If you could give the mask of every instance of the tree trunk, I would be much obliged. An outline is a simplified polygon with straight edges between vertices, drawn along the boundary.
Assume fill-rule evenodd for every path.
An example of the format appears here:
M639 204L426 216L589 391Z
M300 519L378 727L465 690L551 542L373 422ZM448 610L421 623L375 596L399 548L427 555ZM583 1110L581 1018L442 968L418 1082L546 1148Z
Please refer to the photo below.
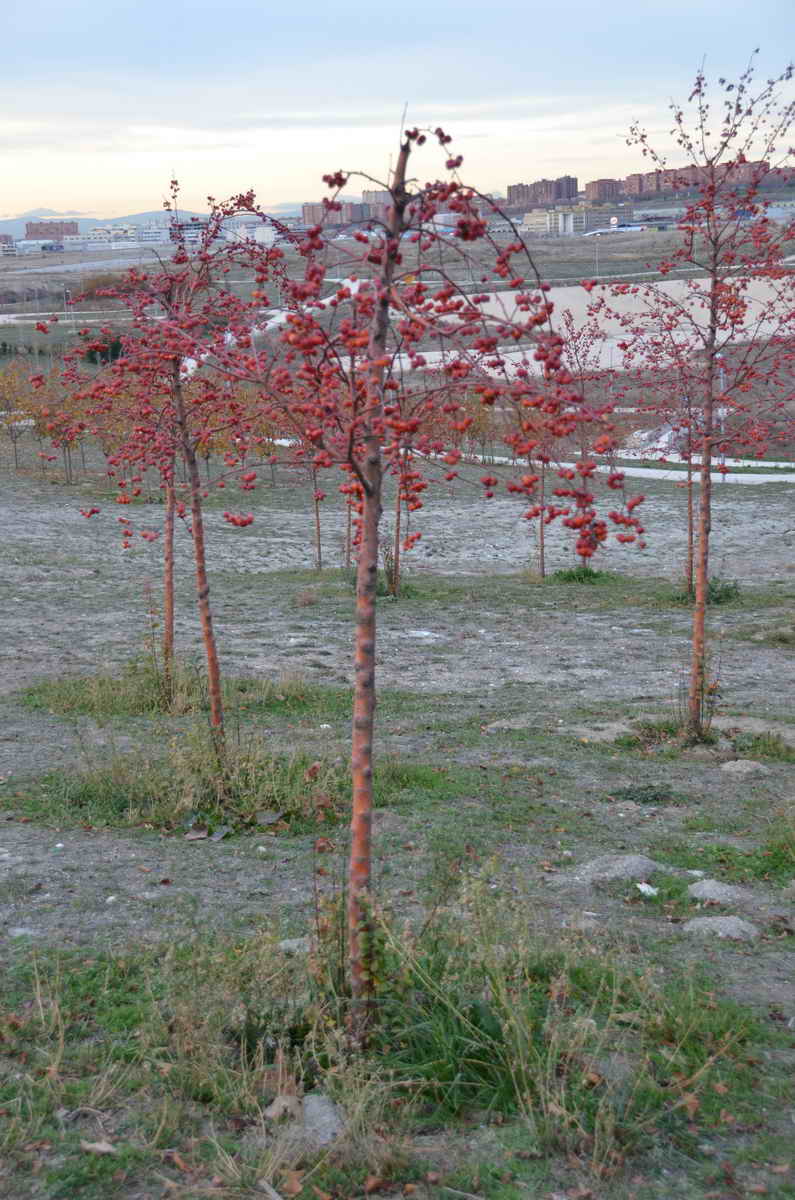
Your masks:
M166 696L170 705L173 699L174 626L174 538L175 516L175 495L172 475L166 482L166 503L164 527L164 554L163 558L164 576L163 621L163 638L162 642L164 683Z
M371 366L368 376L366 420L361 432L365 459L359 471L363 487L362 542L358 552L356 591L355 673L352 742L352 782L353 788L348 893L348 935L350 982L352 995L351 1034L360 1044L365 1041L372 1008L373 982L372 974L371 833L373 797L373 745L375 706L376 592L378 557L378 531L382 508L382 472L380 430L383 402L384 366ZM405 182L410 143L402 143L392 183L392 205L388 219L389 237L378 283L378 298L370 325L368 352L370 363L383 362L387 341L390 295L408 198Z
M546 464L541 462L540 469L540 504L541 510L539 522L539 552L538 556L539 568L539 572L541 579L545 579L545 484Z
M320 503L317 497L317 475L314 466L311 473L311 479L313 490L314 520L315 554L315 565L318 572L322 570L322 547L321 532L320 509Z
M183 463L190 487L191 503L191 530L193 543L198 606L207 665L211 728L219 758L224 749L224 726L220 671L209 596L210 592L206 568L205 545L201 497L202 487L196 452L191 442L187 424L178 363L174 363L173 390L176 420L179 432Z
M686 572L685 576L687 597L692 599L694 592L694 516L693 493L693 474L691 457L688 455L687 472L687 520L688 532Z
M352 804L348 910L349 951L352 996L359 1005L353 1023L355 1032L361 1036L366 1026L368 1001L372 991L371 959L368 933L370 929L371 824L373 793L373 746L375 703L376 594L378 558L378 530L381 514L381 460L378 439L371 436L367 441L366 477L368 486L363 503L361 543L358 550L356 581L355 675L352 744Z
M350 503L346 500L346 527L344 557L344 566L346 570L350 570L351 562L352 523L352 513Z
M709 564L709 543L711 528L711 468L714 394L714 334L708 346L707 374L703 418L703 433L701 445L701 458L698 533L695 569L695 596L692 631L692 651L688 701L687 733L691 738L700 738L703 734L703 716L706 675L706 606Z
M393 573L391 583L391 589L393 596L397 599L399 594L400 580L401 552L401 480L398 476L395 512L395 522L393 556Z

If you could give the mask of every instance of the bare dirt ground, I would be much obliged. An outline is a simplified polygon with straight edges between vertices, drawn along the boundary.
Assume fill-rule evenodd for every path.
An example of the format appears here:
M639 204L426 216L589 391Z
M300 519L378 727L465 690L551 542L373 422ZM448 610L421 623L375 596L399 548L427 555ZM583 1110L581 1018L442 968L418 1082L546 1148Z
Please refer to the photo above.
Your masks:
M791 646L763 639L792 624L795 595L794 489L778 482L757 488L722 486L716 490L713 573L740 584L741 600L710 612L724 719L717 745L683 752L667 744L627 744L632 720L671 716L687 655L689 612L672 601L684 552L683 491L666 482L649 482L644 510L650 548L643 554L611 545L598 565L618 574L602 585L540 584L525 573L535 554L534 536L510 499L480 500L475 467L466 483L432 495L415 522L424 537L407 558L406 598L380 602L379 668L383 702L378 744L381 756L438 769L442 790L407 788L376 813L377 885L384 902L412 918L439 902L454 903L457 883L472 866L537 930L606 947L673 972L688 964L714 973L724 993L751 1006L773 1029L795 1028L793 931L795 892L786 872L767 870L766 847L793 819L792 763L772 755L745 776L723 768L744 756L731 739L748 716L795 744ZM131 752L157 758L191 719L67 717L27 704L22 689L44 679L114 670L141 651L148 629L146 580L157 593L158 544L121 549L113 498L100 496L101 514L88 521L78 513L103 490L99 478L68 487L53 476L13 472L6 458L0 477L0 958L32 950L144 946L221 932L243 935L267 925L290 937L310 932L318 882L314 835L244 834L213 843L143 828L114 829L26 817L25 788L50 768L83 769ZM231 496L211 499L208 515L212 589L224 669L230 674L343 686L351 678L352 591L340 569L345 521L331 490L322 514L326 571L313 572L312 525L306 483L281 474L274 485L244 499L257 518L250 528L233 531L221 518ZM230 724L274 749L345 761L350 714L338 705L299 717L275 713L253 724L242 712ZM742 888L729 904L717 905L684 896L668 905L645 899L634 878L588 884L581 872L599 856L647 855L684 885L707 877ZM179 640L183 656L200 661L187 531L179 530ZM683 931L687 919L734 915L754 925L754 940L698 939ZM699 1196L682 1172L669 1173L636 1194L656 1200ZM331 827L321 890L336 879L345 853L345 826ZM552 528L547 546L550 570L574 564L561 530ZM143 503L133 513L137 528L157 528L160 508ZM795 1111L783 1105L775 1122L789 1130ZM636 791L639 784L660 791L651 803Z
M600 565L638 580L625 591L533 585L516 574L533 558L533 534L510 499L481 502L474 486L436 493L417 518L424 537L406 560L410 596L398 603L382 601L379 643L380 685L417 697L417 710L405 719L381 722L380 738L384 753L497 767L534 764L566 778L556 802L587 806L594 791L632 780L637 763L589 744L588 730L604 722L670 713L686 658L689 615L664 594L683 560L683 493L666 483L650 483L645 510L650 548L643 554L611 545ZM8 796L26 778L63 764L81 765L141 746L156 754L162 734L143 718L97 723L87 718L68 719L22 706L18 689L43 678L107 670L140 651L147 629L146 580L157 588L158 550L139 540L131 552L120 549L113 503L101 503L102 514L87 521L79 512L100 486L94 481L73 486L7 470L0 495L2 545L0 785ZM211 853L153 836L43 831L8 820L3 832L4 870L21 893L6 910L6 926L32 927L31 936L79 938L127 928L136 938L156 936L168 923L207 911L219 868L228 876L236 922L253 919L265 909L305 911L310 896L303 840L264 870L260 851L244 841L214 846ZM224 666L232 674L277 678L284 674L335 685L350 680L351 592L338 573L313 574L306 486L286 475L254 497L255 525L241 532L228 528L214 499L208 516L213 591ZM741 583L747 603L713 610L712 619L725 713L753 714L771 723L792 721L791 651L751 639L791 621L795 588L795 544L791 487L772 483L759 489L717 488L713 561L715 573ZM759 781L727 780L709 755L706 762L645 762L642 769L693 796L694 811L717 790L734 804L759 791L772 811L792 793L787 764L773 764ZM602 804L574 858L623 847L646 852L650 835L682 829L690 809L641 811L629 826ZM345 755L347 717L275 725L256 731L277 744ZM185 655L198 657L198 629L192 606L188 535L180 530L180 639ZM337 565L342 557L343 515L330 498L322 514L326 562ZM547 545L550 568L573 564L563 530L552 527ZM157 505L143 505L134 513L138 527L156 527ZM171 878L173 886L152 889L149 878ZM417 816L399 818L413 828Z

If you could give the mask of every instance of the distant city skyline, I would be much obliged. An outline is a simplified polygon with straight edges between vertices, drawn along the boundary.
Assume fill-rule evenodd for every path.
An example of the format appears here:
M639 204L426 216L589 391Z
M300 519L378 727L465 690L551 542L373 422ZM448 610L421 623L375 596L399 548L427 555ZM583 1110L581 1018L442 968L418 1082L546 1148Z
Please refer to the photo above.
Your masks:
M339 0L332 9L313 0L296 7L262 5L261 0L231 0L221 9L205 0L156 7L151 0L113 0L99 23L96 5L83 0L64 6L45 0L34 9L13 0L3 20L9 53L0 84L0 217L15 216L42 204L67 214L103 217L157 207L173 174L181 181L184 207L201 211L209 191L219 197L253 186L265 207L310 200L322 194L321 174L339 167L364 170L385 183L405 104L409 124L444 126L465 158L464 175L483 189L505 193L508 185L522 179L556 178L572 170L582 181L625 176L649 165L625 140L629 123L639 119L667 148L668 99L684 100L703 55L710 75L738 75L762 32L759 77L781 70L778 47L788 43L792 24L790 0L761 0L754 8L736 0L672 0L660 9L611 16L585 0L570 0L564 19L545 4L513 0L486 12L479 0L439 0L435 6L404 0L399 21L392 10L363 11L357 0ZM441 160L432 149L416 159L423 180L441 171Z

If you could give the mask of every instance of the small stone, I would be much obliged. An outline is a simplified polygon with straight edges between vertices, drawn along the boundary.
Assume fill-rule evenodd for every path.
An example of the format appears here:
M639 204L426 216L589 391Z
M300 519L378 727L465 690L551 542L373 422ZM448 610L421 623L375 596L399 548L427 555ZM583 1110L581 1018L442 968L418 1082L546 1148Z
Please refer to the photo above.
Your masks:
M303 1114L304 1134L308 1142L318 1147L324 1147L337 1140L344 1130L344 1122L337 1106L329 1097L319 1092L306 1095L303 1102Z
M671 872L670 868L645 856L644 855L607 855L601 856L573 870L551 878L550 882L558 886L575 885L591 885L606 882L625 880L630 881L646 881L656 872Z
M24 926L13 926L8 929L8 934L10 938L33 937L39 936L39 931L33 928Z
M597 1056L590 1060L589 1067L603 1077L607 1082L615 1087L625 1086L633 1080L638 1068L638 1062L626 1054L618 1051L614 1051Z
M600 928L600 921L591 915L582 913L566 918L563 922L563 927L573 932L584 933L596 930Z
M697 937L713 937L738 941L752 941L759 937L759 930L751 923L735 916L713 916L693 918L682 926L684 932Z
M725 773L732 776L742 778L752 774L770 774L770 769L758 761L747 759L736 759L722 764L720 769Z
M753 898L747 889L722 883L716 880L707 878L692 884L687 888L689 896L693 899L722 904L740 904L752 902Z
M310 950L310 938L305 936L282 940L278 944L278 949L288 955L296 955L308 953Z
M535 727L540 723L537 714L527 714L514 717L501 719L488 724L485 728L486 733L505 731L516 731L523 730Z
M683 750L681 756L685 761L702 762L714 762L716 757L716 752L714 748L702 745L697 745Z

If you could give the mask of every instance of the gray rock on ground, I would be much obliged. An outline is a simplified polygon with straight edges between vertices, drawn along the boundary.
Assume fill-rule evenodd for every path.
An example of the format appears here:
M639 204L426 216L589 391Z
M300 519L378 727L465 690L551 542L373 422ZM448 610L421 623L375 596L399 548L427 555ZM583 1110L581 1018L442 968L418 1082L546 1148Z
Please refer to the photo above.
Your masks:
M693 918L682 926L682 931L694 937L705 938L713 937L737 941L755 941L760 935L760 931L751 923L736 916L712 916Z
M734 777L743 778L752 774L770 774L770 769L761 763L755 760L745 759L736 759L721 764L721 771Z
M278 949L284 953L292 956L309 953L311 946L309 937L300 937L284 939L278 943Z
M322 1148L331 1144L344 1132L345 1124L340 1111L336 1104L324 1094L318 1092L305 1095L303 1102L303 1135L309 1145Z
M630 854L628 855L605 855L585 863L571 871L551 877L551 882L559 886L569 886L587 885L615 881L646 881L656 872L671 872L672 869L643 855Z
M697 900L722 904L753 905L755 899L748 889L725 884L713 879L707 878L691 884L687 890L690 897Z

